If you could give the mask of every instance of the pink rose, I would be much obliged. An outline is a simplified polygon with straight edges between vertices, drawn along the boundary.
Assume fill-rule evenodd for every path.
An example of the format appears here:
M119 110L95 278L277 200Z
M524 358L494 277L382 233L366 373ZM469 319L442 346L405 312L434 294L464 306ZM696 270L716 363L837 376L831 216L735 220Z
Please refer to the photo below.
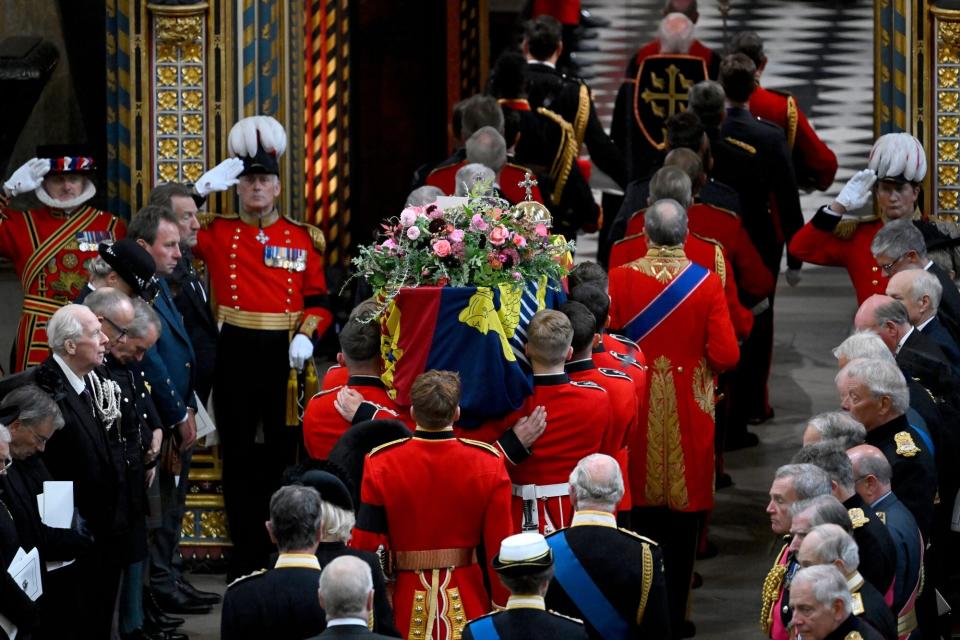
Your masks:
M464 231L460 229L456 229L451 232L449 237L452 242L462 242L465 236Z
M548 236L548 230L545 224L540 223L536 225L535 230L536 235L544 238Z
M403 227L410 227L416 223L419 212L415 207L407 207L400 213L400 222Z
M515 280L520 281L523 279L522 274L516 271L512 273L512 276Z
M491 230L488 236L489 241L495 246L500 246L504 244L509 237L510 232L505 226L499 225Z
M484 231L488 228L488 224L486 222L480 214L474 214L471 219L471 226L475 229L479 231Z
M451 247L450 243L446 240L439 240L434 242L432 246L434 253L439 257L443 258L448 256L451 251Z
M525 238L521 235L515 234L511 239L514 245L521 248L526 246L527 242Z
M397 248L397 243L391 238L386 239L380 246L383 249L388 250Z
M421 233L420 229L415 226L410 226L406 233L407 237L411 240L416 240L420 237Z

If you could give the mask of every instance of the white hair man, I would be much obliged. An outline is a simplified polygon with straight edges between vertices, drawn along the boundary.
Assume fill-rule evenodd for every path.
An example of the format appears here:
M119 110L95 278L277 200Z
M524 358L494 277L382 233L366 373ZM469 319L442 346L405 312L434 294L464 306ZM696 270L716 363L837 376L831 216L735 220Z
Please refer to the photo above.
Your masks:
M605 454L592 454L580 460L570 475L569 494L575 513L570 527L549 535L546 540L553 551L556 571L546 595L547 608L585 621L588 635L593 638L638 636L666 638L669 621L666 583L662 568L667 558L661 562L661 550L657 543L617 527L615 513L624 491L624 480L616 460ZM591 580L607 602L606 610L617 613L608 617L597 617L596 609L583 606L578 585L583 580ZM581 566L585 572L574 581L569 570L576 565ZM652 579L645 582L644 575Z
M368 625L374 606L375 590L370 566L360 558L347 555L336 558L324 567L319 580L318 597L326 617L326 630L321 634L311 637L310 640L318 640L322 638L330 638L386 640L389 636L371 632Z
M943 286L935 275L921 269L907 269L893 275L887 285L886 295L903 303L907 309L910 321L920 333L928 337L942 349L955 373L960 365L960 348L945 324L939 310L943 292Z
M840 640L859 637L865 640L882 640L883 636L852 613L853 603L847 581L839 569L830 565L817 565L800 569L794 577L790 597L790 606L793 610L794 628L799 639L806 640Z
M857 543L842 527L835 524L820 524L811 529L800 546L797 556L801 567L821 565L833 565L843 574L846 579L852 600L852 613L875 628L886 638L898 637L896 621L881 592L858 571L860 564L860 555Z
M456 174L456 190L453 195L460 197L465 197L470 195L472 191L476 190L478 184L486 183L487 187L483 190L488 193L493 191L498 188L496 182L496 175L494 171L485 165L478 163L468 163L460 168Z
M934 500L937 487L937 474L932 454L907 420L905 414L909 406L909 394L905 378L894 363L882 360L857 359L847 364L835 377L842 408L863 424L867 432L866 443L880 448L893 468L892 487L917 520L922 532L927 533L932 525Z
M845 449L864 443L866 432L865 428L848 413L841 411L832 411L818 414L808 419L803 435L802 444L807 445L825 441L837 441Z

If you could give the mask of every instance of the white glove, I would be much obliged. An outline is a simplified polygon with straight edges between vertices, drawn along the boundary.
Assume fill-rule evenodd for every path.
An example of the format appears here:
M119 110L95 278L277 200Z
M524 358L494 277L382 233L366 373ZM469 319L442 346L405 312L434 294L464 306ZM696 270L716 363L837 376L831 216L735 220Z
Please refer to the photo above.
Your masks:
M13 197L23 193L33 191L40 186L43 178L50 170L50 163L49 159L44 159L32 158L16 170L8 181L4 183L3 188L8 196Z
M239 175L243 170L243 161L236 157L226 159L213 168L204 173L195 183L194 188L197 193L202 196L206 196L210 193L224 191L230 187L237 184Z
M875 173L870 169L864 169L854 174L846 184L836 198L836 202L842 206L848 211L850 211L862 208L868 201L871 194L871 189L877 178Z
M792 287L797 286L800 282L802 278L800 269L790 269L788 268L785 274L785 278L788 284Z
M291 368L295 368L302 371L306 361L312 357L314 349L312 341L305 334L297 333L294 337L289 346L289 363Z

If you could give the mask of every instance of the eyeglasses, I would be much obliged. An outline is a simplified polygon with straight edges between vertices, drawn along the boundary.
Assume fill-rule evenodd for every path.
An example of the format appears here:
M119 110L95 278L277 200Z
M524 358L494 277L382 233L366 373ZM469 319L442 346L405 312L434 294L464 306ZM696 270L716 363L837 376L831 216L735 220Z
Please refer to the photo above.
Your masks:
M30 426L26 426L37 442L42 448L48 443L50 438L39 434Z
M122 327L108 317L104 316L99 316L99 319L108 323L117 333L116 340L120 340L126 337L128 333L128 328Z
M886 274L889 275L897 264L910 252L905 252L907 253L902 254L897 258L891 262L885 264L879 265L880 269Z

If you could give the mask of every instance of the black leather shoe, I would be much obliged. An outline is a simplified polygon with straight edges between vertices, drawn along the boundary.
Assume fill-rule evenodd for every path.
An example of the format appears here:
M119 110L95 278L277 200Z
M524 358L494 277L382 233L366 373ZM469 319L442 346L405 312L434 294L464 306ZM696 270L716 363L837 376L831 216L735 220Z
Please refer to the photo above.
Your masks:
M170 616L164 613L150 591L148 590L144 593L143 604L145 628L153 628L162 631L171 631L184 624L185 620L181 618Z
M157 604L164 613L181 614L206 614L211 611L212 606L199 601L178 590L178 591L172 594L154 594Z
M203 591L196 588L186 580L182 578L176 582L178 589L189 597L197 601L210 605L215 605L220 603L222 598L219 594L213 592Z

